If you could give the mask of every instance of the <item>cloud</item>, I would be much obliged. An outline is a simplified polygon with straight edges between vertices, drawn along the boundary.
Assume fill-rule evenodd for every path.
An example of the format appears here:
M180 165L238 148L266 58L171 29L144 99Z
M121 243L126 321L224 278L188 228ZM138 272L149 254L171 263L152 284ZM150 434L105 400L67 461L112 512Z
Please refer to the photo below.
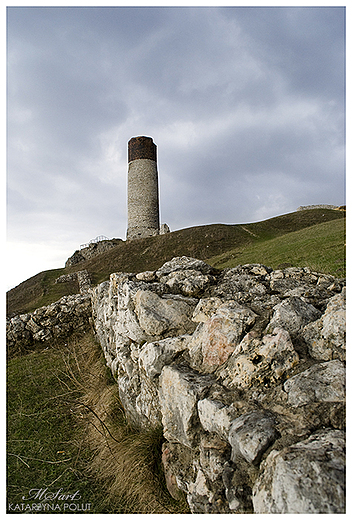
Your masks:
M235 223L252 221L295 210L299 205L319 203L343 204L344 200L345 163L344 108L345 9L335 7L302 8L132 7L34 8L8 7L8 240L23 247L37 243L53 255L52 247L62 252L61 266L75 248L100 234L124 238L127 225L126 204L127 142L133 135L149 135L157 143L162 219L174 229L215 222Z

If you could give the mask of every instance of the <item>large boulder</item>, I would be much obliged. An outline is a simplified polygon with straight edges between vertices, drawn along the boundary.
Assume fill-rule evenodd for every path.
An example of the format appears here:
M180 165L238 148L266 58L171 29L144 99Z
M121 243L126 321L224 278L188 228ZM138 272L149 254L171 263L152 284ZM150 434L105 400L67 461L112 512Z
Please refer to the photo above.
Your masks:
M229 359L227 366L219 373L223 378L223 385L230 387L239 387L245 389L254 386L268 387L279 382L285 375L288 371L297 365L299 361L299 357L293 346L289 333L285 330L280 328L275 328L271 334L267 334L260 338L256 333L248 332Z

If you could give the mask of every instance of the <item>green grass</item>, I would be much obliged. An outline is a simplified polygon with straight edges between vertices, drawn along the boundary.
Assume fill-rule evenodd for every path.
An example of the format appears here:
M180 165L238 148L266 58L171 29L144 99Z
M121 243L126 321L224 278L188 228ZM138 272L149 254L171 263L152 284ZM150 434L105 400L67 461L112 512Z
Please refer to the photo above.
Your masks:
M261 263L276 269L281 265L288 264L299 267L309 267L314 271L331 274L340 278L346 277L345 254L345 220L335 220L315 225L299 231L288 233L282 236L267 240L261 240L244 248L237 248L209 260L210 264L217 268L234 267L239 264L256 263Z
M187 504L173 500L166 489L160 461L161 445L164 440L161 428L141 431L132 428L128 425L118 397L118 386L105 365L101 349L91 332L70 336L65 343L58 343L44 350L39 350L8 360L7 369L7 513L22 513L21 507L28 513L72 513L76 512L95 513L149 513L188 512ZM30 500L23 500L37 493L30 490L43 490L47 493L73 494L79 492L79 501L42 500L38 498Z
M8 505L13 504L11 512L17 512L15 504L39 503L41 500L22 500L23 495L28 498L32 489L47 489L54 492L61 489L66 493L73 493L78 490L81 498L78 503L90 504L93 513L95 508L101 509L103 497L95 481L87 475L87 462L92 456L87 447L72 410L73 403L80 395L67 372L67 362L73 354L62 345L60 349L55 346L40 352L33 352L21 357L8 360L7 373L7 448L8 454L7 479ZM61 503L61 511L57 510L48 512L65 512Z

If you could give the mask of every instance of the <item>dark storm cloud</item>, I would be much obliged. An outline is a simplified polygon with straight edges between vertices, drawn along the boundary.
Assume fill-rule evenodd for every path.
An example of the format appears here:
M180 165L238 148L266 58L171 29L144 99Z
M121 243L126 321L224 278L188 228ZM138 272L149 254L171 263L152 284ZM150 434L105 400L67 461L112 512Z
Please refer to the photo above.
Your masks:
M223 8L185 7L27 8L8 8L8 238L12 243L47 245L52 249L63 251L61 263L82 243L100 234L124 238L126 226L126 195L127 141L134 135L151 135L158 146L162 219L173 229L215 222L239 223L262 219L294 210L300 205L319 203L343 204L344 200L344 114L345 24L343 8Z

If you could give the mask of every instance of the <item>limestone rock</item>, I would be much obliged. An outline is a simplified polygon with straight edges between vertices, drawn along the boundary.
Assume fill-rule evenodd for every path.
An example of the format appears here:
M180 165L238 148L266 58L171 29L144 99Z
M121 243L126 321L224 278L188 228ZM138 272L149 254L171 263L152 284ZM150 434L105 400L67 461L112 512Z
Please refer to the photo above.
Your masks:
M305 440L279 451L273 450L262 465L260 474L253 488L253 503L255 513L264 514L275 514L279 513L296 514L333 514L345 512L345 444L344 432L337 430L325 430L314 434Z
M161 458L164 471L166 485L169 492L172 497L176 500L180 500L184 495L182 489L178 486L178 482L176 476L175 468L173 467L173 463L177 465L178 459L178 454L175 453L170 443L167 442L162 445L162 456Z
M286 299L274 307L274 314L266 330L269 332L273 331L277 327L283 328L291 334L291 335L296 333L309 322L317 320L321 315L320 311L318 310L312 305L303 301L301 298L292 296Z
M165 471L166 481L170 494L176 498L174 495L179 496L174 487L176 485L181 492L188 493L188 488L189 482L195 481L197 469L194 464L194 451L182 444L178 443L174 443L165 441L162 446L162 461ZM171 489L169 489L168 481L169 482Z
M230 512L238 514L244 513L248 514L253 512L251 496L251 489L249 476L237 465L231 462L227 462L224 466L222 477L225 489L225 495L227 499Z
M75 272L73 273L67 274L59 276L55 281L54 283L56 284L59 283L63 283L75 281L77 278L77 273Z
M220 376L224 378L224 382L225 386L247 388L254 384L267 387L280 381L284 374L298 363L299 357L293 346L291 339L287 331L276 327L271 334L265 335L262 339L258 338L256 334L250 332L244 337L239 346L230 358L226 368L220 372Z
M214 400L207 398L199 400L197 404L200 422L205 431L219 434L218 435L223 439L227 441L232 422L238 414L236 408L224 405L221 401Z
M140 367L144 369L148 377L152 379L160 374L164 366L172 363L172 362L179 353L186 350L191 336L187 335L183 335L172 338L168 338L143 345L139 357L139 361Z
M164 434L165 438L173 442L179 442L188 447L192 447L196 442L199 435L199 429L200 425L197 410L197 401L203 398L205 392L211 385L214 381L208 376L201 375L183 366L165 366L162 371L160 377L160 401Z
M211 434L201 435L199 450L200 454L199 459L202 470L208 480L209 479L212 483L221 477L224 469L224 466L229 459L230 453L230 448L228 443L220 439L217 435Z
M220 305L224 302L219 298L213 297L208 298L200 299L194 311L192 318L193 321L198 323L201 322L206 322L215 312Z
M163 276L166 276L175 271L192 270L198 271L204 274L213 274L216 270L201 260L195 259L184 256L182 257L176 257L171 260L167 262L160 268L156 272L156 276L159 278Z
M150 291L144 290L139 290L135 296L135 312L138 318L139 325L149 338L151 336L157 337L176 336L193 332L195 328L195 324L190 320L195 306L189 305L187 301L177 300L170 298L163 298Z
M275 421L271 414L261 411L254 411L240 416L232 422L229 433L229 441L232 448L231 460L236 461L238 454L245 458L247 462L254 464L258 463L262 455L265 451L274 441L279 435L275 427Z
M213 289L213 296L235 300L241 303L248 303L253 297L264 296L267 292L265 278L271 270L260 264L249 264L245 266L239 266L226 270L219 284Z
M81 270L76 273L77 275L77 279L79 287L80 293L83 294L88 294L91 288L91 281L90 276L87 270Z
M303 328L302 335L308 345L310 355L317 360L330 360L336 358L343 360L346 358L346 296L344 287L342 292L331 298L328 302L326 310L320 319L308 324Z
M292 406L296 407L317 401L332 402L343 402L345 399L345 368L342 362L338 360L334 360L328 362L318 363L314 365L309 369L294 376L285 382L284 389L288 394L288 403Z
M143 272L136 274L136 279L141 281L150 282L155 280L156 279L155 272L153 271L147 271Z
M14 317L7 322L7 347L10 354L29 350L36 342L40 343L48 341L54 338L62 338L77 330L86 330L90 329L92 312L91 301L89 296L77 294L63 297L59 300L50 305L36 309L33 313L24 314Z
M244 333L254 324L257 315L249 309L239 305L237 302L229 301L218 307L215 313L203 324L202 323L190 343L189 349L192 365L196 368L208 373L213 372L221 365L226 362L229 357L234 351Z
M162 235L169 233L170 233L170 229L168 225L169 224L164 223L162 225L161 223L159 234Z
M172 293L180 293L186 296L198 296L203 294L205 290L209 287L211 283L214 283L214 277L208 274L204 275L199 271L193 269L189 269L184 271L174 271L164 276L159 276L159 281L167 286Z
M138 320L135 307L135 298L138 292L146 289L147 284L143 282L126 281L117 284L116 289L117 295L111 294L109 296L110 301L115 299L118 311L117 316L113 320L117 322L117 326L120 334L130 338L133 341L140 344L151 339L151 338L142 328Z
M111 240L103 240L98 242L94 242L87 244L87 246L75 251L73 255L66 260L65 267L71 266L100 254L116 246L123 241L115 238Z

